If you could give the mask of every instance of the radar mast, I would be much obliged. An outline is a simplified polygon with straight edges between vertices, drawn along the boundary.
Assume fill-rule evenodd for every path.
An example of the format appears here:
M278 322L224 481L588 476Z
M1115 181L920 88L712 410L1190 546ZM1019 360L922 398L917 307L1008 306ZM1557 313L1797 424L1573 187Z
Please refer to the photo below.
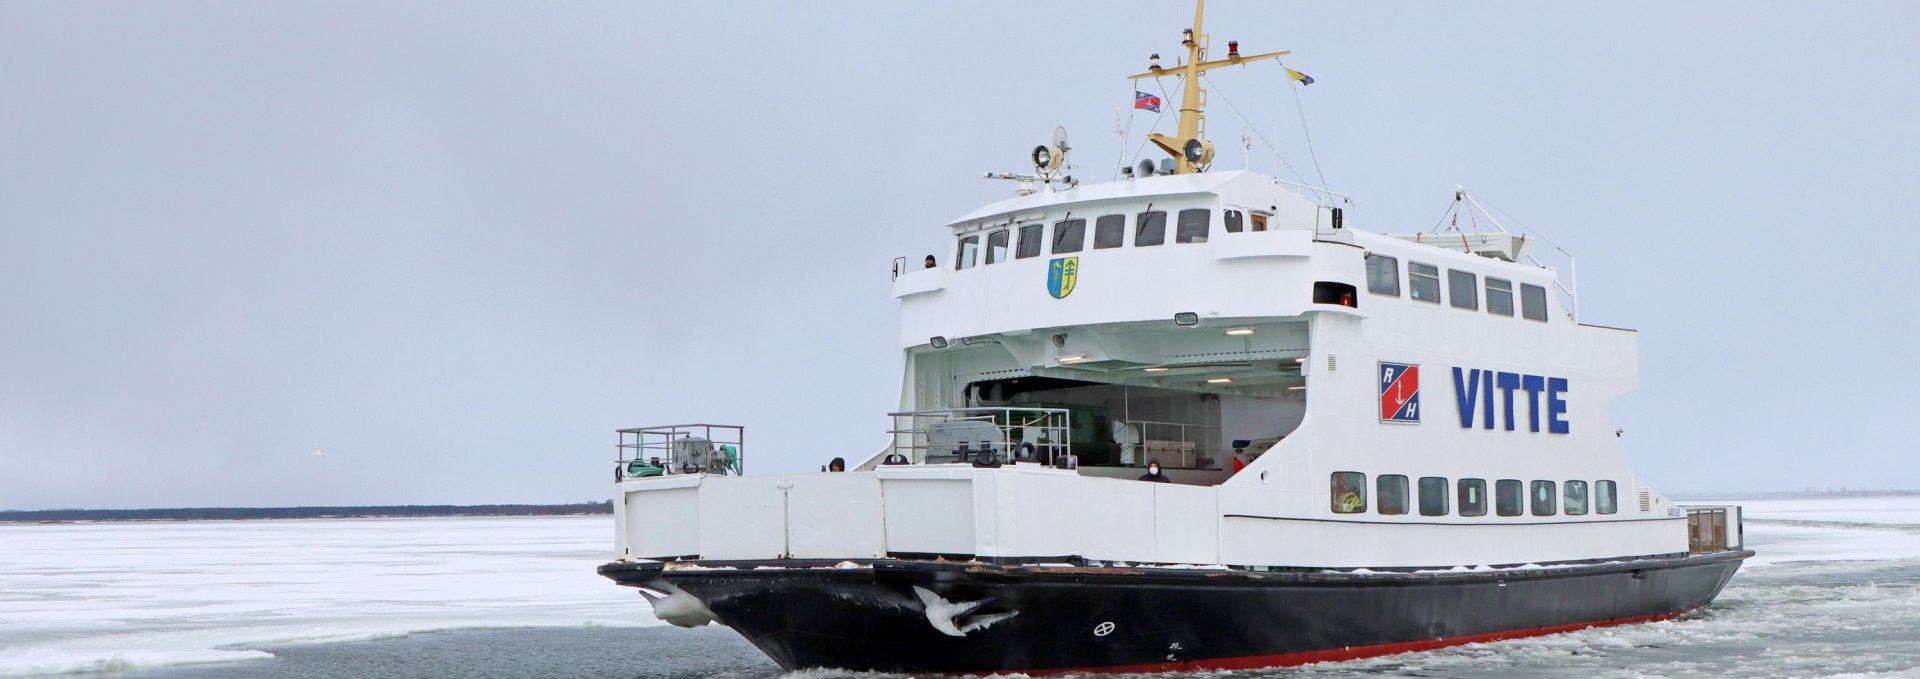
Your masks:
M1133 80L1171 75L1183 76L1184 82L1177 137L1151 133L1148 138L1153 144L1173 157L1176 162L1175 175L1201 172L1201 166L1210 164L1214 156L1212 143L1205 138L1205 91L1199 78L1209 70L1226 65L1242 65L1255 61L1278 58L1292 53L1285 51L1245 56L1239 54L1237 41L1229 41L1229 55L1224 59L1206 61L1208 35L1202 32L1204 9L1204 0L1197 0L1195 18L1191 28L1184 30L1182 45L1187 49L1187 57L1182 65L1167 70L1159 66L1159 54L1152 55L1149 72L1128 77Z

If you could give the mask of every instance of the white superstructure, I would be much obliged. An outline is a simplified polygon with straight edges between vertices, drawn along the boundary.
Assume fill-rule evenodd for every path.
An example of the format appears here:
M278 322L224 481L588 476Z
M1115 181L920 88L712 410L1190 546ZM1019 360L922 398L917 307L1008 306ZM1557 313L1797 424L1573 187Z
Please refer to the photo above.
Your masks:
M620 559L697 558L703 560L944 558L1020 562L1068 560L1245 568L1423 568L1571 563L1689 553L1688 514L1636 479L1626 465L1609 406L1638 385L1636 333L1576 322L1555 272L1529 257L1530 240L1509 233L1378 233L1357 229L1344 197L1246 171L1205 171L1213 153L1201 135L1198 94L1183 103L1180 136L1153 139L1179 162L1113 182L1080 185L1063 177L1064 136L1034 151L1035 175L991 175L1021 181L1019 195L956 218L926 268L920 259L896 260L892 294L900 305L901 392L892 445L864 459L845 450L807 450L808 457L856 459L847 472L742 476L738 466L686 465L670 454L639 479L624 471L616 495ZM1187 32L1188 62L1135 77L1199 71L1285 53L1205 61L1204 35ZM1695 527L1695 542L1737 545L1738 509ZM1160 461L1172 483L1138 481L1150 460ZM687 432L659 431L662 452Z

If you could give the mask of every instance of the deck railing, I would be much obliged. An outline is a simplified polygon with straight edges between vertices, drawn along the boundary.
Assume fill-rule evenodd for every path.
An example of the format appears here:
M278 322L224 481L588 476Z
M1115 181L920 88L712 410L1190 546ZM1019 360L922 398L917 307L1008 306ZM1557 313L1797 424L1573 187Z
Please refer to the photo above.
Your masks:
M1057 466L1078 464L1072 450L1070 421L1071 413L1068 409L1023 407L979 407L890 413L895 425L889 433L894 436L893 452L884 463L908 464L1032 462Z
M705 424L678 424L635 428L618 430L616 481L635 478L681 474L711 474L744 475L744 426Z

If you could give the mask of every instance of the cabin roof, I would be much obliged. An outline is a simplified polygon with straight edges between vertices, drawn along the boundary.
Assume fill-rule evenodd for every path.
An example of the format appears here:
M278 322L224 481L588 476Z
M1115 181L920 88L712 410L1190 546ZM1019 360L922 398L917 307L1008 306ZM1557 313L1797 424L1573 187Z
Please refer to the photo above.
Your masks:
M1263 177L1247 170L1166 175L1081 185L1065 190L1042 191L985 205L951 221L948 225L956 227L999 216L1069 204L1159 196L1186 195L1209 193L1219 194L1226 185L1244 180L1252 186L1264 185Z

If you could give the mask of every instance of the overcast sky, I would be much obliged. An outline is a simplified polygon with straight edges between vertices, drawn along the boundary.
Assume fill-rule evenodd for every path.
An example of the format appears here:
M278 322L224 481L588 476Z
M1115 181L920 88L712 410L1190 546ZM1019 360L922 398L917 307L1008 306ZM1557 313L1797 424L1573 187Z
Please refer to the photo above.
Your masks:
M1172 56L1192 10L1186 2L1010 3L24 2L0 0L0 509L297 504L548 502L605 499L614 428L689 420L748 424L750 471L810 470L832 457L862 458L880 447L899 393L888 261L945 249L941 224L1011 189L975 178L981 170L1023 170L1027 150L1065 124L1080 176L1108 179L1124 153L1113 125L1149 52ZM1356 195L1351 225L1390 233L1429 230L1463 183L1579 257L1582 321L1641 330L1643 388L1616 408L1628 452L1642 478L1667 491L1920 486L1905 360L1912 346L1920 143L1920 3L1372 3L1215 1L1208 32L1249 52L1294 49L1286 63L1318 81L1300 93L1321 170L1334 189ZM1303 174L1316 175L1282 71L1268 66L1215 71L1210 126L1223 165L1292 176L1259 141L1249 160L1237 140L1253 127ZM1154 118L1133 118L1129 155Z

